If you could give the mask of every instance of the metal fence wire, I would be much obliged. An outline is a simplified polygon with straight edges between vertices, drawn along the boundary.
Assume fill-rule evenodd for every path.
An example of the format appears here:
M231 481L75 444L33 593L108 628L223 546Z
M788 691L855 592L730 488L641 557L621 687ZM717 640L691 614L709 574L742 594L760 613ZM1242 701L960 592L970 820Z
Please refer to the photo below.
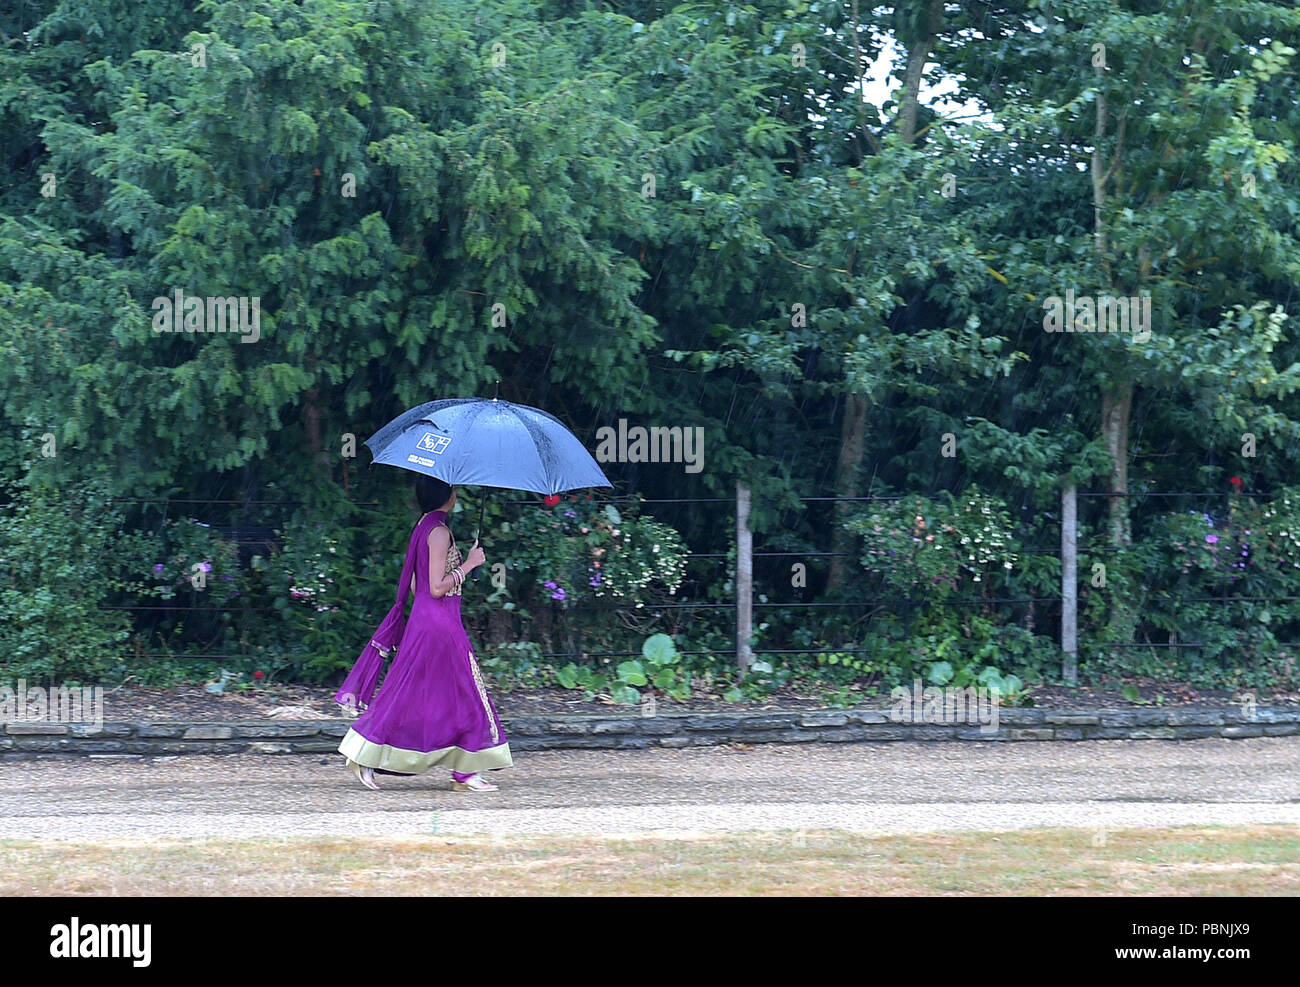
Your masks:
M1060 593L1050 596L947 598L876 596L855 600L749 600L752 609L838 610L851 609L901 611L909 633L912 615L919 605L951 607L1045 605L1035 618L1047 621L1058 619L1063 598ZM209 517L214 509L238 507L245 510L302 506L303 501L157 498L118 498L117 503L162 504L165 517L174 505L207 510ZM257 613L275 610L268 606L219 606L135 604L102 605L100 609L143 613ZM729 505L726 515L736 517L736 499L721 497L691 497L657 498L616 497L599 499L602 504L635 503L639 505ZM1079 499L1107 499L1114 497L1149 499L1179 498L1221 500L1235 495L1218 491L1116 493L1079 491ZM274 526L228 525L213 527L226 539L241 545L274 543ZM662 603L643 606L642 611L703 610L739 612L741 601L738 593L732 600ZM179 658L198 660L234 660L249 657L246 653L188 652L129 652L123 658ZM750 559L821 559L852 557L854 553L823 551L756 551L750 552ZM780 655L821 654L831 650L840 653L869 653L869 648L829 646L821 648L748 648L750 655ZM640 651L577 651L540 652L543 659L618 658L640 656ZM1184 602L1296 602L1300 596L1223 596L1178 597ZM871 502L896 502L910 495L870 496L813 496L798 498L802 503ZM1107 648L1201 648L1206 642L1156 641L1108 643ZM577 618L582 612L635 610L629 604L580 601L566 610ZM725 561L736 553L732 552L691 552L685 557L692 561ZM1060 555L1060 548L1021 548L1019 555ZM501 500L500 505L517 509L537 505L537 501ZM709 651L683 651L684 656L717 653ZM377 502L357 502L357 507L379 507ZM1299 642L1279 642L1280 646L1300 648Z

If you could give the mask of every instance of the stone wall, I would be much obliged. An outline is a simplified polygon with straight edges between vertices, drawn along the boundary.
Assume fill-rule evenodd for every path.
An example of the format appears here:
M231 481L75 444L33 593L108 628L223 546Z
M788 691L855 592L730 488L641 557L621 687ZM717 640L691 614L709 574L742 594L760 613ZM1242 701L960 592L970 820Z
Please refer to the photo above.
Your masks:
M868 709L743 713L660 713L651 717L633 713L501 717L512 751L597 748L613 749L676 748L734 743L771 743L925 741L975 741L990 742L1047 740L1245 738L1300 734L1300 707L1258 706L1247 712L1237 705L1218 708L1147 708L1080 711L1000 708L998 732L985 732L978 725L893 722L888 710ZM350 724L341 720L237 722L107 722L97 729L93 724L26 722L8 722L0 730L0 759L9 760L55 754L92 755L125 755L333 753Z

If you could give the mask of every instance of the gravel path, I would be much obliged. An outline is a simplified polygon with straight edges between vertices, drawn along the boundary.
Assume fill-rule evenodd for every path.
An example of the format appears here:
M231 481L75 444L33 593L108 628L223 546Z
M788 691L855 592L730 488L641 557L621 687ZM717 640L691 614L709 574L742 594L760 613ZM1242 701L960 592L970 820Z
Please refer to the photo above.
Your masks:
M681 835L691 833L834 828L876 834L954 830L1006 830L1044 826L1106 828L1247 823L1300 823L1300 736L1236 740L1047 742L1004 744L814 744L634 751L561 751L518 754L514 768L490 774L501 790L494 793L452 793L445 771L412 778L379 776L380 792L366 791L346 772L338 755L48 759L0 765L0 838L67 839L152 839L157 837L576 833Z

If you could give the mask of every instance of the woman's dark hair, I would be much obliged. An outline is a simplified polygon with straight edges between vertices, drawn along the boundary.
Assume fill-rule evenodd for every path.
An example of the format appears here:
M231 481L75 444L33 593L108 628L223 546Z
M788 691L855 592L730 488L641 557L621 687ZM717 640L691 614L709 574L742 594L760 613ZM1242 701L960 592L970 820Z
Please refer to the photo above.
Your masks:
M415 482L415 491L420 510L425 513L439 509L451 498L452 487L441 479L420 473Z

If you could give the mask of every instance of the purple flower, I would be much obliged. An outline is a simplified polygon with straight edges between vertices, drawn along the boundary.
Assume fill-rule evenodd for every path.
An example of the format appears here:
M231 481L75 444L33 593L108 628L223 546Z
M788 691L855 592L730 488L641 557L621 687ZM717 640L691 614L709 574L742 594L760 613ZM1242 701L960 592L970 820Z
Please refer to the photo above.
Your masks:
M211 565L206 561L199 564L199 568L206 573L211 571Z
M552 599L560 601L564 601L566 598L564 590L562 588L555 591L557 592L551 594Z
M602 575L598 570L594 575L589 584L593 587L599 587L602 582Z
M544 584L545 588L552 589L557 589L557 584L553 581L548 580Z
M1217 536L1213 535L1208 535L1205 537L1205 541L1210 544L1214 544L1218 542Z
M164 568L163 563L158 563L154 565L153 570L156 572L162 572Z
M563 516L572 518L577 516L576 513L571 510L566 509Z
M223 579L228 580L232 580L233 576L230 574L225 574L224 576L223 574Z

